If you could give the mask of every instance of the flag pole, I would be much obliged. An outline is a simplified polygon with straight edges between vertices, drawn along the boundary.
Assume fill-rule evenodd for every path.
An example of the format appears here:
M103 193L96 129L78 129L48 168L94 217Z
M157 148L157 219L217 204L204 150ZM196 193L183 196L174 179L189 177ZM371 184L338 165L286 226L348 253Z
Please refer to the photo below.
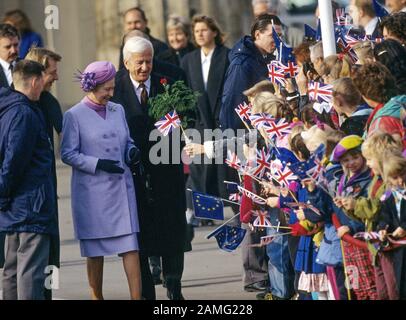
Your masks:
M215 232L223 227L233 220L234 218L241 215L241 213L239 213L235 215L231 218L225 222L213 231L210 234L206 235L206 239L210 239L209 238L208 236L209 236L215 233Z
M209 195L206 196L208 196L219 199L222 201L230 203L234 205L238 205L238 206L241 204L228 200L218 197ZM188 187L187 191L192 192L193 192L193 190L189 188Z
M191 142L191 140L187 137L184 129L181 123L180 127L185 139L186 144L190 144Z
M324 58L328 57L328 56L336 54L336 43L335 38L334 27L332 7L332 0L318 0L320 21L322 34L322 41L324 54Z
M241 189L245 191L253 194L259 198L260 199L266 202L266 199L263 198L257 195L253 192L246 189L240 186ZM224 181L225 184L235 184L235 182Z

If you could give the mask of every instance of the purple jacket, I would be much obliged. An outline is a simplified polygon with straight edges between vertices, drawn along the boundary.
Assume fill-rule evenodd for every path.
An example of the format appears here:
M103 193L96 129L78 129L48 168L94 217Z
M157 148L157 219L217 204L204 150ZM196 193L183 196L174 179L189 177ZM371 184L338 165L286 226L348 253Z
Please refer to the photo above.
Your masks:
M135 191L131 171L126 164L128 151L135 146L131 139L122 106L114 103L108 102L105 120L82 102L81 102L65 113L64 118L61 151L62 161L72 167L71 193L72 197L72 210L75 234L78 239L96 239L123 236L139 231ZM125 171L124 175L110 174L96 169L98 159L118 160Z

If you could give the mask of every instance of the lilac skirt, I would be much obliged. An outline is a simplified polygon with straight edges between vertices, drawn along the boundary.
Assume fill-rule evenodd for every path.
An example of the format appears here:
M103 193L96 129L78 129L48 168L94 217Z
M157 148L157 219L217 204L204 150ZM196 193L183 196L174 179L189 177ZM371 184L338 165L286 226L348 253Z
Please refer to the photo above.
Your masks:
M137 232L132 234L126 235L118 237L110 238L96 239L92 239L80 240L80 248L82 257L102 257L107 256L118 255L133 251L138 251L139 249L137 236Z

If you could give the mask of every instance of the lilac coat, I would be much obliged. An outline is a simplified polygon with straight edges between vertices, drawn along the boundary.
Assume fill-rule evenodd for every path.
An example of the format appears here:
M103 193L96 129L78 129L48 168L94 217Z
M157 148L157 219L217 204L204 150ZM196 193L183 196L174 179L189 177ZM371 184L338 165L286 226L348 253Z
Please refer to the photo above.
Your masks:
M110 101L107 106L105 120L81 101L65 113L64 118L61 151L62 161L72 167L71 193L73 221L76 238L81 240L88 239L97 239L115 237L131 234L139 231L135 192L131 171L126 164L128 152L135 145L130 137L123 107ZM99 159L118 160L125 171L124 175L111 174L95 169Z

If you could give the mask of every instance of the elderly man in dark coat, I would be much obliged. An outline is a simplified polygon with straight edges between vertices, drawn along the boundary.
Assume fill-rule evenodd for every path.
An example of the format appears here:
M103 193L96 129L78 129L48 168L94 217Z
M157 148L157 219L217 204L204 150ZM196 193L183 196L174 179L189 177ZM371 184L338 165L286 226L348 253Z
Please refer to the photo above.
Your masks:
M113 101L119 103L124 107L131 137L141 152L141 167L134 171L134 176L137 193L137 197L140 227L140 253L143 297L150 300L155 299L155 291L150 269L148 263L148 256L162 256L162 272L168 291L168 297L173 300L183 299L181 292L181 279L183 271L186 230L184 182L182 165L169 162L169 164L152 164L149 154L154 142L149 140L150 133L155 129L154 120L148 114L148 99L164 91L163 87L160 83L160 78L151 72L154 52L151 43L147 40L139 37L135 37L128 40L124 48L124 59L127 72L116 79L116 86ZM171 139L170 136L164 139Z
M3 298L8 300L25 299L44 299L44 286L46 275L44 271L49 262L50 236L57 234L56 206L51 172L52 168L52 150L42 113L37 104L44 85L43 75L44 67L36 62L24 60L16 64L13 73L15 90L4 88L0 89L0 157L1 161L0 174L0 231L7 233L6 241L7 247L3 275Z

